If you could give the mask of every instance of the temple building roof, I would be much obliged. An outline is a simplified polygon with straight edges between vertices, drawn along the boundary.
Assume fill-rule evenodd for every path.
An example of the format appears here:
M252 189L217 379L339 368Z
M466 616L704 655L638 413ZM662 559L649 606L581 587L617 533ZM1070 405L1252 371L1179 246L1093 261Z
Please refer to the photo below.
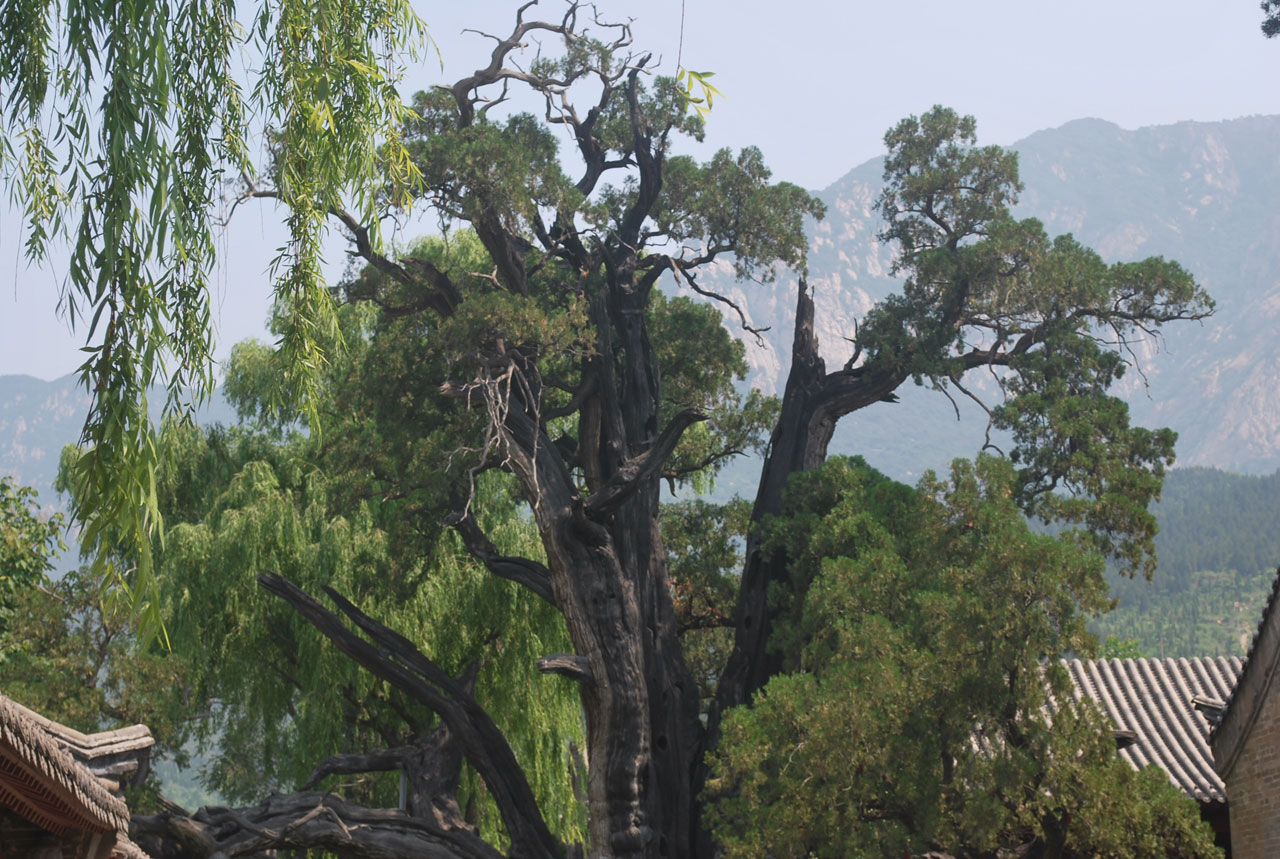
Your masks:
M130 814L119 792L130 776L146 765L154 740L147 728L141 725L88 735L47 719L0 694L0 805L49 833L59 836L78 832L103 835L111 859L146 859L146 854L127 838Z
M1220 803L1226 800L1223 781L1216 770L1209 744L1210 734L1231 695L1244 664L1237 656L1153 659L1064 660L1078 697L1089 697L1100 704L1117 729L1117 738L1124 738L1119 754L1138 770L1154 764L1167 772L1171 782L1199 801Z

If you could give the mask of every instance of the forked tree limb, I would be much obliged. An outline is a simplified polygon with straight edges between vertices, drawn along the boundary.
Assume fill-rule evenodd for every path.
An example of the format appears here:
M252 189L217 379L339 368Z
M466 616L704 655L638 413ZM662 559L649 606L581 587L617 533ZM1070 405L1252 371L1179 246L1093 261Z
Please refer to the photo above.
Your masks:
M258 582L265 589L282 598L346 654L368 670L435 711L458 740L465 758L478 772L498 807L512 844L512 854L533 859L555 859L565 852L548 828L530 786L505 736L472 695L466 683L454 679L402 636L364 614L351 603L330 590L329 595L350 618L377 644L371 643L353 632L341 619L287 579L272 573L259 573Z
M686 409L677 414L667 425L649 449L625 461L601 488L591 495L585 502L585 511L588 516L599 519L614 511L632 495L647 479L660 474L662 467L670 456L686 430L694 424L707 419L706 415L695 409Z
M406 746L363 753L351 753L332 755L320 763L302 786L302 791L314 788L325 778L331 775L343 775L396 770L402 768L410 755L416 751L413 747Z
M537 659L537 667L540 672L557 674L588 684L594 682L594 676L590 668L589 662L585 657L573 654L559 653Z
M532 591L552 605L556 603L550 581L550 573L544 565L526 558L502 555L481 529L471 514L466 510L446 516L445 523L452 526L462 539L469 553L480 562L495 576L517 582Z

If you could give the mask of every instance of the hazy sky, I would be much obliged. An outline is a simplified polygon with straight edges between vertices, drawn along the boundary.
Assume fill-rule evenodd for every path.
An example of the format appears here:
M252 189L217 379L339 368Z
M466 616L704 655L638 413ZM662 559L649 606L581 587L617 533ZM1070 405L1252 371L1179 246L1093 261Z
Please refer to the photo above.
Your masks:
M1077 0L1068 4L1029 0L901 0L886 2L684 0L683 65L717 73L714 81L728 98L717 101L700 155L725 146L759 145L777 177L818 191L880 151L883 132L899 119L941 103L976 116L981 142L1010 144L1035 131L1084 117L1100 117L1128 128L1190 120L1210 121L1280 112L1276 75L1280 65L1280 41L1261 37L1258 0ZM23 373L51 380L78 367L80 341L56 312L63 265L31 271L21 259L20 223L12 213L0 211L0 374ZM244 206L223 238L213 297L220 357L245 336L262 336L271 288L265 269L282 237L279 213L267 206ZM509 32L516 3L472 0L466 3L418 4L439 46L445 70L433 56L413 72L405 92L461 77L486 62L491 44L463 28ZM604 0L598 4L603 16L633 18L636 47L653 51L668 72L675 68L682 18L682 0ZM559 0L544 0L526 16L550 19L562 13ZM344 266L343 244L334 242L327 262L332 277Z

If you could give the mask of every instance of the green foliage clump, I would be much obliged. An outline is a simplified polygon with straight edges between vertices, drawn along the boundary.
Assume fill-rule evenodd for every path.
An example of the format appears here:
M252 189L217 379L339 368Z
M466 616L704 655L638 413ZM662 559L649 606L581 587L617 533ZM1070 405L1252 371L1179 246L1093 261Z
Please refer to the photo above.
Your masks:
M885 479L857 460L837 459L792 479L783 515L769 522L766 550L786 550L794 579L809 583L802 599L784 608L785 621L774 641L784 654L787 672L772 679L752 706L731 712L713 762L711 825L730 857L897 856L933 849L984 857L1034 841L1058 856L1216 856L1210 832L1199 823L1197 808L1158 772L1136 773L1116 756L1111 731L1095 707L1071 704L1070 680L1058 660L1068 653L1091 654L1097 646L1084 623L1108 605L1102 557L1078 534L1050 536L1030 531L1016 504L1017 477L1008 461L983 456L975 464L957 460L946 482L927 474L915 491Z
M671 591L681 643L686 661L699 687L700 712L706 713L715 694L717 683L733 645L733 613L737 598L743 544L750 520L750 503L735 496L725 504L715 504L700 498L688 499L662 505L661 527Z
M725 331L723 318L717 309L682 296L670 297L655 291L648 309L649 329L658 366L664 368L660 417L665 426L680 410L693 409L709 418L687 429L662 472L671 485L687 484L700 493L710 490L718 473L730 456L762 453L778 413L778 400L753 389L741 394L736 384L745 380L745 346Z
M1113 635L1107 635L1102 639L1099 650L1099 657L1103 659L1142 659L1147 657L1140 647L1138 641L1132 638L1120 639Z
M0 480L0 632L5 629L8 614L21 596L46 580L47 573L52 569L52 559L60 551L67 550L62 538L64 527L62 514L45 517L40 515L36 492L29 487L17 485L13 478L4 475Z
M384 500L365 497L341 470L327 471L318 440L294 433L283 441L242 432L174 429L165 436L176 469L162 475L162 492L173 523L162 556L170 634L176 651L189 656L193 699L213 704L211 716L201 726L203 741L217 748L204 783L232 801L258 801L268 792L294 790L327 755L407 745L436 725L435 716L334 649L320 633L255 584L257 571L272 570L311 590L332 586L372 616L405 635L455 676L479 660L478 700L506 731L550 822L566 839L580 839L586 818L572 791L566 765L571 742L581 744L581 717L569 682L536 674L536 658L569 648L562 618L532 593L486 572L471 560L451 532L441 533L437 522L397 519L399 527L383 527ZM512 503L501 480L494 474L478 486L483 522L495 544L511 553L537 553L536 535ZM371 805L395 806L395 776L373 774L344 781L344 795ZM474 800L474 818L486 835L502 840L501 825L475 774L465 769L460 801Z
M864 371L975 396L962 380L967 372L982 367L1007 367L999 382L1003 401L989 410L992 427L1013 437L1008 458L1018 466L1017 497L1027 514L1081 528L1103 554L1114 557L1126 572L1153 573L1155 520L1148 509L1173 458L1174 432L1130 426L1127 404L1107 392L1126 370L1125 348L1158 326L1178 320L1201 319L1213 312L1213 302L1180 265L1160 258L1110 265L1069 235L1050 239L1039 220L1014 218L1009 209L1021 191L1016 155L993 146L977 147L974 120L937 106L921 116L905 119L886 134L885 186L878 203L887 224L880 238L898 243L895 270L906 277L901 293L885 298L868 313L856 340L864 355Z
M349 281L336 318L345 348L325 369L317 395L318 424L276 397L284 371L279 352L251 342L234 349L226 389L244 424L238 428L206 430L174 423L163 429L157 495L170 529L163 544L155 546L171 646L188 660L192 706L210 711L197 728L209 761L203 782L231 802L255 802L273 791L293 791L329 755L404 746L429 733L438 721L425 707L362 670L284 603L256 586L257 572L275 571L312 593L330 587L409 639L455 677L477 665L477 698L507 735L551 827L570 844L584 839L585 809L574 795L568 763L573 745L583 746L581 710L571 681L537 674L537 658L571 649L562 616L532 592L483 570L442 520L466 504L499 552L539 559L539 538L507 475L494 471L472 475L479 451L458 444L482 429L487 418L475 404L443 392L434 380L474 371L474 338L513 338L512 347L547 354L548 375L565 371L555 363L583 348L573 307L550 312L495 290L482 291L455 317L436 323L397 312L398 303L413 299L387 279L367 270ZM461 279L484 270L483 251L470 233L463 233L413 250ZM505 837L497 811L474 771L464 767L459 799L483 834L500 844ZM373 806L396 805L395 774L372 773L342 779L344 797ZM455 496L458 485L472 487L469 499Z

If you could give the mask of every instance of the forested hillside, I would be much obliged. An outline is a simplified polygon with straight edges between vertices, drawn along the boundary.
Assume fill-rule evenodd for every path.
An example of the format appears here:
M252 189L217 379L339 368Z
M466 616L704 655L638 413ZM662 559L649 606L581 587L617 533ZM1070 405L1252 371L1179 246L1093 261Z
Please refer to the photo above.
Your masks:
M1155 508L1161 529L1156 541L1160 567L1152 581L1111 576L1112 594L1120 600L1117 610L1096 622L1095 629L1101 634L1135 639L1147 656L1242 655L1257 624L1280 559L1280 472L1265 476L1241 475L1208 468L1175 469L1166 480L1163 497Z
M1208 468L1175 469L1167 478L1162 499L1155 507L1162 527L1157 542L1160 559L1160 578L1154 583L1157 594L1185 590L1181 583L1192 573L1205 570L1236 570L1243 574L1271 574L1280 562L1280 472L1265 476L1242 475ZM1128 600L1137 600L1145 587L1136 582L1116 594Z

